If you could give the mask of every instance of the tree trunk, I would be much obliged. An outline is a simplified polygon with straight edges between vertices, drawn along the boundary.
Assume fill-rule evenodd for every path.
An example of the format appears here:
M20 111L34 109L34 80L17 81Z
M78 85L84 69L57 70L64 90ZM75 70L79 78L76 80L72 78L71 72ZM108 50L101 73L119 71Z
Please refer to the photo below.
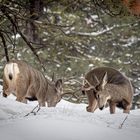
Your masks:
M34 20L38 20L40 17L43 11L43 0L29 0L29 11L30 17L26 22L26 34L30 42L39 43L40 41L40 39L38 35L39 35L37 26L35 25Z

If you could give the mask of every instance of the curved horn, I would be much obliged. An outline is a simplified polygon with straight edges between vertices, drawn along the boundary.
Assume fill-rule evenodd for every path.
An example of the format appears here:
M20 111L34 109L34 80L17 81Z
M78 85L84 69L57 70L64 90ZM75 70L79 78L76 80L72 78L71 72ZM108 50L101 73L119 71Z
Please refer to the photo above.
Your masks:
M82 87L83 90L87 91L92 89L96 90L94 86L90 84L90 82L86 79L84 79L84 81L85 83ZM85 84L89 84L87 85L90 87L85 87Z

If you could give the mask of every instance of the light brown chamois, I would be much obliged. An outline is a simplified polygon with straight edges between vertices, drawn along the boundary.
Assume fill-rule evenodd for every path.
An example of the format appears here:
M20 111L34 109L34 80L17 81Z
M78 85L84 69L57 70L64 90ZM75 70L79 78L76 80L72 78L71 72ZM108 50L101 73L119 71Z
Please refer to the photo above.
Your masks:
M47 102L49 108L50 107L55 107L57 103L61 100L62 90L62 80L60 79L55 82L52 82L47 79L41 72L32 67L26 63L22 61L16 60L14 60L7 63L4 68L3 79L3 96L6 97L12 93L16 96L16 99L17 101L26 103L27 99L30 100L38 100L39 106L45 106L45 102Z
M130 81L127 77L117 70L114 69L109 67L98 67L100 68L96 68L88 72L85 76L84 80L84 84L82 88L82 91L86 93L88 98L89 105L87 107L87 111L89 112L93 112L98 108L102 110L105 106L107 102L108 102L110 109L110 114L115 113L115 108L116 106L120 108L122 108L124 113L129 113L131 108L133 97L133 89Z

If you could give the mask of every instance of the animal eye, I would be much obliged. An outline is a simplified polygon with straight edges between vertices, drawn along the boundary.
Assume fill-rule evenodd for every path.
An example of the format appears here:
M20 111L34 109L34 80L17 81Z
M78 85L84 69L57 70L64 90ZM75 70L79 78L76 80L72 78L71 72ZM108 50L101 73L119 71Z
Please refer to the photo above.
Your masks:
M98 84L95 88L98 92L100 89Z

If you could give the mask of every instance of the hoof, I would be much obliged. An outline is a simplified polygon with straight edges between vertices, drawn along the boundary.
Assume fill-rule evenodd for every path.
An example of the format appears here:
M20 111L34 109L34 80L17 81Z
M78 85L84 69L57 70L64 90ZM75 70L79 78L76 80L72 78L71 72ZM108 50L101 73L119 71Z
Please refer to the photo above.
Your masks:
M86 107L87 112L94 112L94 110L89 106Z
M7 97L7 94L3 93L3 97Z

